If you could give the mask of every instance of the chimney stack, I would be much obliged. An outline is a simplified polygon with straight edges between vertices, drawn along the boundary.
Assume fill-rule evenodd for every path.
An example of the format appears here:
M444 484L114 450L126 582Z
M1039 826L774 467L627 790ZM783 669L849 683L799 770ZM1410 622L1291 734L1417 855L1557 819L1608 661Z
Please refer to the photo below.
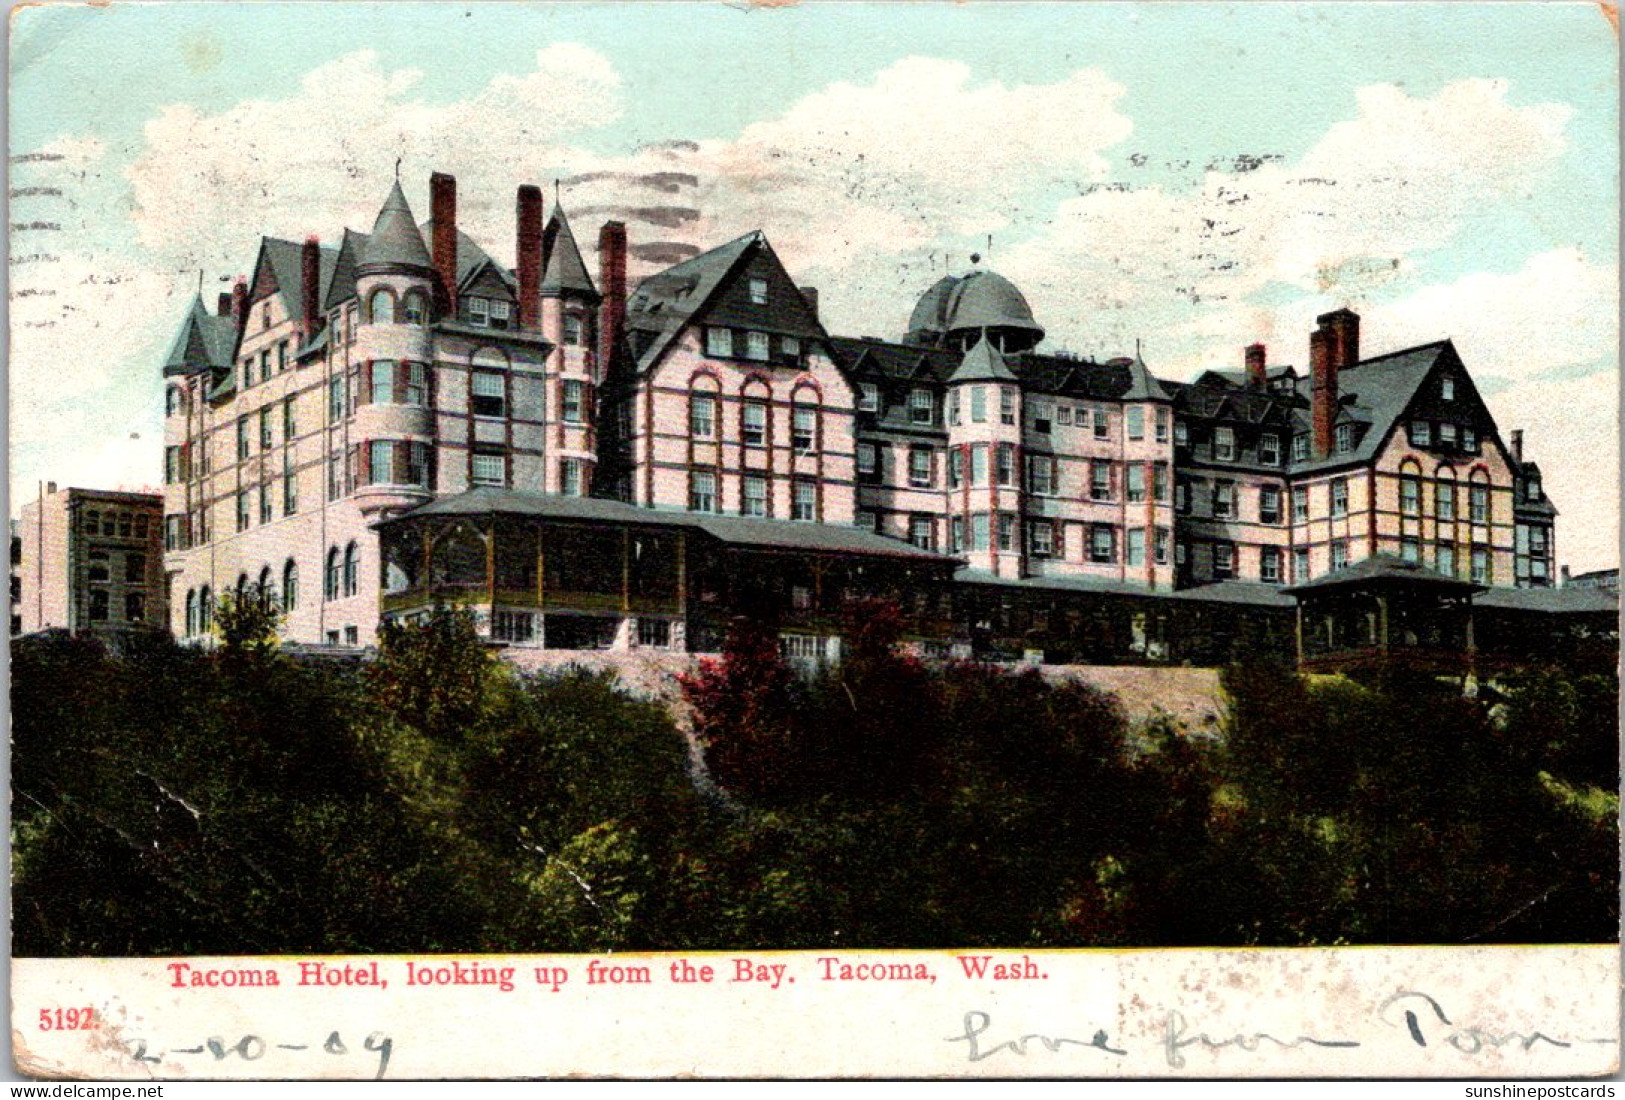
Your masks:
M519 187L517 194L516 217L516 264L519 287L519 328L533 330L540 327L540 287L543 273L542 266L543 198L539 187L527 184Z
M457 282L457 205L455 176L436 172L430 178L432 232L431 257L439 278L441 315L455 314Z
M1334 370L1342 370L1357 365L1360 360L1360 317L1352 311L1344 308L1317 317L1317 324L1331 333L1331 357Z
M806 286L797 288L816 319L818 318L819 308L819 293L817 287Z
M229 292L218 293L217 304L217 315L221 317L231 317L235 316L234 298L233 294Z
M1515 429L1510 432L1510 449L1514 462L1521 465L1523 461L1523 429Z
M1333 359L1335 348L1333 333L1323 326L1310 334L1311 404L1312 436L1314 454L1318 459L1331 453L1338 403L1338 389L1337 368Z
M312 235L305 240L302 251L302 267L303 339L307 342L313 338L319 326L321 315L320 288L320 273L321 263L319 237Z
M627 232L623 221L613 220L602 225L599 235L600 286L603 296L600 307L598 366L599 378L605 377L613 365L615 351L619 347L625 324L626 310Z
M1261 389L1265 388L1267 380L1266 365L1266 346L1261 343L1255 343L1245 347L1244 358L1247 385Z
M232 292L233 310L239 334L246 330L249 308L248 287L245 277L239 276L234 284Z

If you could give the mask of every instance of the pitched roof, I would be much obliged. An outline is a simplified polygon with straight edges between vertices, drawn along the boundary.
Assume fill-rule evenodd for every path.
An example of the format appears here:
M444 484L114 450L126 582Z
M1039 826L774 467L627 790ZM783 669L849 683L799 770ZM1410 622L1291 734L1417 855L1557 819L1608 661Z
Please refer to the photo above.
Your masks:
M303 245L298 242L265 236L261 243L260 257L256 265L255 281L257 285L262 267L268 269L290 317L303 317ZM326 291L331 285L339 258L339 250L329 246L321 246L319 253L318 311L322 308Z
M398 181L396 180L378 215L357 267L398 266L433 269L433 262Z
M517 289L517 280L512 272L495 261L485 249L459 227L455 233L456 256L456 278L460 289L483 267L488 265L496 271L510 289ZM425 241L433 241L434 223L432 219L421 223L420 230Z
M626 325L639 370L645 370L654 364L691 317L706 302L728 274L761 238L760 231L754 231L722 246L689 259L648 277L639 284L630 297Z
M1417 585L1465 591L1485 591L1484 586L1441 573L1419 563L1408 561L1389 554L1377 553L1348 566L1304 583L1283 589L1288 595L1341 587L1378 584L1398 584Z
M1182 601L1203 602L1288 609L1296 607L1296 601L1279 588L1265 583L1235 580L1231 579L1202 585L1169 593L1168 598Z
M393 519L431 516L482 515L494 513L563 520L583 520L698 530L729 545L901 558L950 564L957 560L920 549L904 541L883 537L853 526L656 510L607 499L568 496L480 486L426 503Z
M1487 608L1548 613L1603 613L1614 615L1620 610L1618 593L1609 589L1567 587L1549 588L1494 588L1475 599L1475 606Z
M1451 342L1447 339L1365 360L1338 371L1338 388L1341 401L1355 420L1369 424L1369 429L1360 434L1351 452L1292 464L1295 471L1307 471L1369 461L1374 459L1427 376L1446 353L1455 354ZM1295 392L1305 403L1310 399L1312 379L1306 376L1295 380Z
M368 241L368 235L346 228L343 233L332 276L323 301L323 310L328 309L355 296L355 269Z
M1004 587L1146 597L1163 596L1168 594L1155 592L1141 584L1108 578L1100 578L1082 575L1069 575L1014 577L997 576L990 572L971 568L960 568L954 575L955 583L988 585Z
M162 372L165 377L191 373L212 367L227 368L231 365L236 337L235 318L213 315L205 307L200 296L195 296L164 360Z
M1196 378L1195 384L1199 386L1212 385L1227 385L1237 387L1245 387L1248 383L1248 376L1246 370L1208 369ZM1267 366L1265 374L1266 382L1278 381L1294 373L1294 368L1289 365Z
M1129 386L1120 399L1128 401L1169 400L1169 395L1148 369L1137 351L1135 356L1128 366Z
M542 294L557 294L567 292L582 293L596 297L598 293L589 275L562 206L556 206L544 238L550 241L546 266L539 287Z

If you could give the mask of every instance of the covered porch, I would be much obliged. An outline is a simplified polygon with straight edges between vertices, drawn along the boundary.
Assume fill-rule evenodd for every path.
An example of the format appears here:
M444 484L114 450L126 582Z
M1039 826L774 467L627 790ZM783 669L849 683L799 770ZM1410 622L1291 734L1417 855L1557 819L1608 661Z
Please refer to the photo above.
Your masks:
M1298 665L1306 671L1340 671L1395 662L1446 673L1465 673L1473 669L1476 655L1473 598L1486 588L1389 555L1377 554L1323 577L1283 590L1297 599L1296 646Z

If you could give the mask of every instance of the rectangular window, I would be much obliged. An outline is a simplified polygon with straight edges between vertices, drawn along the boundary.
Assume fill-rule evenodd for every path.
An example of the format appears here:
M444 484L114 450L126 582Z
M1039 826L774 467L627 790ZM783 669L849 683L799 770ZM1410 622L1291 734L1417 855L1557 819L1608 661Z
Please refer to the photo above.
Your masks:
M1035 432L1046 435L1052 431L1052 424L1053 410L1051 402L1046 399L1032 401L1032 427Z
M585 329L584 319L578 314L568 313L563 316L562 331L562 343L568 346L580 346L584 343Z
M1228 543L1215 543L1213 549L1214 578L1220 580L1233 578L1235 574L1235 549L1233 545Z
M1342 477L1334 480L1330 483L1330 509L1332 517L1339 517L1348 515L1349 498L1348 493L1348 481Z
M718 511L716 493L716 476L712 471L695 470L690 472L689 499L689 510L694 512L711 513Z
M918 488L929 488L932 484L932 449L928 446L911 446L909 450L909 485Z
M766 279L750 278L749 283L750 300L754 304L767 304L768 285Z
M873 475L877 469L877 453L875 444L863 442L856 445L856 466L858 474Z
M1419 563L1421 559L1420 544L1416 538L1403 538L1401 542L1401 560L1412 563Z
M879 412L879 391L877 385L865 382L858 385L859 393L858 410L862 412Z
M745 446L754 447L766 446L766 405L759 401L746 401L742 407L742 440Z
M1332 571L1339 570L1347 567L1349 562L1348 551L1348 543L1344 540L1336 540L1331 543L1330 551Z
M288 345L287 341L281 341L277 346L277 370L279 373L286 370L287 366L287 357Z
M1030 552L1033 556L1039 558L1048 558L1054 555L1054 532L1053 523L1048 520L1032 520L1028 523Z
M140 584L145 582L146 564L145 555L132 553L125 555L125 583Z
M784 336L780 338L781 352L781 358L793 364L799 364L801 357L801 345L799 337L789 336Z
M964 548L964 519L960 516L954 516L950 518L949 531L949 553L960 553Z
M973 444L971 448L971 482L973 486L982 487L988 485L988 444Z
M746 355L750 360L765 361L770 358L770 341L767 333L758 331L747 332Z
M793 483L792 502L792 520L812 522L818 519L817 489L813 481L798 479Z
M872 532L876 532L878 527L878 516L872 511L861 509L855 511L854 526L858 528Z
M733 357L733 338L732 331L725 328L711 327L706 330L706 351L709 356L726 358Z
M329 379L328 390L328 411L330 424L335 424L344 419L346 412L345 379L342 374L336 374Z
M377 360L371 363L371 402L375 404L388 404L395 403L395 387L397 372L397 363L392 360Z
M971 423L986 423L987 417L986 390L984 386L971 386Z
M1090 538L1090 560L1095 563L1111 563L1116 561L1115 546L1115 529L1109 526L1096 524L1091 527Z
M427 403L426 369L423 363L413 362L400 365L403 376L404 396L405 404L416 407L425 407Z
M1215 460L1224 461L1235 460L1235 440L1233 428L1220 426L1215 429L1213 450Z
M260 373L260 381L264 382L269 380L271 376L271 366L270 349L261 350L259 357Z
M1488 485L1475 484L1470 487L1470 512L1472 522L1476 524L1485 524L1490 522L1490 494Z
M1015 547L1015 539L1016 519L1012 513L997 513L996 520L995 534L997 548L1001 551L1013 551Z
M1259 457L1261 462L1272 465L1279 464L1280 458L1279 436L1272 433L1265 433L1260 436L1259 449Z
M297 476L289 457L285 456L283 478L283 509L284 515L295 515L298 509L297 490Z
M489 305L489 312L491 327L497 329L506 329L510 327L509 322L511 314L511 303L505 299L491 299Z
M794 408L792 419L792 447L798 454L810 454L815 450L817 414L815 408L799 405Z
M1155 442L1164 444L1169 442L1169 424L1170 414L1168 409L1159 406L1156 410L1155 431Z
M985 513L978 513L971 516L971 550L976 551L988 551L990 543L990 516Z
M236 530L240 532L247 530L250 523L250 516L249 495L247 490L240 490L236 496Z
M999 386L1001 424L1012 425L1016 424L1016 394L1012 388Z
M561 419L567 423L584 423L584 398L585 384L578 380L564 380L562 384L561 399Z
M1338 425L1335 431L1335 451L1339 454L1347 454L1353 450L1354 442L1354 425L1345 423Z
M1477 434L1475 429L1470 427L1462 427L1461 432L1461 445L1463 450L1471 454L1477 454L1479 449Z
M1490 554L1486 548L1476 547L1472 550L1471 561L1471 571L1470 578L1474 584L1487 585L1492 583Z
M1281 550L1277 547L1261 547L1260 552L1260 579L1265 583L1276 584L1281 582Z
M1295 434L1292 439L1292 461L1299 462L1307 460L1309 451L1309 436L1305 434Z
M1127 529L1125 533L1125 565L1129 567L1143 567L1145 563L1145 529L1136 527Z
M1453 400L1455 395L1455 381L1452 376L1446 375L1441 378L1440 391L1441 399L1447 401Z
M934 532L934 523L932 518L928 516L912 516L909 521L909 542L922 550L935 551Z
M1090 466L1090 496L1093 501L1106 501L1111 499L1111 484L1112 480L1110 463L1102 461L1093 461Z
M995 454L996 464L996 480L998 485L1006 487L1012 487L1016 485L1015 463L1015 448L1013 444L1001 443L997 445Z
M471 297L466 300L468 324L478 327L489 327L490 303L488 299L477 297Z
M1294 523L1306 522L1309 518L1308 489L1304 486L1296 486L1291 489L1292 517Z
M1126 498L1129 503L1140 503L1146 501L1145 467L1143 463L1134 462L1126 464Z
M1281 521L1280 506L1280 490L1274 487L1267 486L1260 488L1259 501L1259 518L1261 523L1270 524L1277 524Z
M1132 405L1125 408L1125 423L1128 440L1140 440L1144 438L1145 418L1143 406Z
M1169 466L1164 463L1156 463L1153 467L1153 496L1157 501L1165 503L1169 501Z
M248 418L245 414L237 419L237 457L239 461L247 459L251 453Z
M282 409L283 433L285 443L292 443L297 437L297 427L295 415L295 399L291 396L284 399Z
M1160 527L1155 530L1154 554L1155 564L1167 564L1171 534L1168 528Z
M949 451L948 474L948 489L957 489L962 485L964 476L964 450L960 447L952 447Z
M1425 421L1411 421L1409 427L1409 434L1410 442L1413 446L1426 448L1431 446L1432 436L1430 423Z
M1108 410L1097 408L1094 412L1094 437L1098 440L1108 439L1110 434L1110 420Z
M1439 543L1435 549L1435 567L1437 571L1447 576L1456 576L1456 557L1454 545L1447 543Z
M1212 506L1212 515L1216 518L1231 518L1235 516L1235 487L1233 483L1228 481L1217 481L1213 483Z
M472 466L471 471L473 484L502 487L506 485L506 456L502 454L474 453L472 457Z
M172 484L180 480L179 473L179 462L180 448L176 446L166 446L165 451L165 467L164 480L165 484Z
M1181 447L1188 445L1189 440L1188 425L1182 420L1176 420L1174 427L1174 444Z
M1054 456L1046 455L1032 455L1027 459L1030 492L1038 496L1050 496L1056 492L1056 460Z
M767 480L760 476L748 475L743 478L742 489L741 515L763 517L768 516L768 497Z
M563 459L560 463L559 489L562 496L582 496L582 468L580 460L574 459Z
M1412 477L1403 477L1400 483L1400 506L1402 514L1419 515L1421 510L1420 500L1421 490L1420 480Z
M1071 406L1062 405L1057 407L1057 423L1062 426L1071 426L1073 422L1073 411Z
M712 439L715 435L715 422L716 398L706 394L690 394L690 434L693 439Z
M1455 518L1455 501L1454 484L1450 482L1441 482L1436 485L1436 518L1441 522L1452 522Z
M1439 425L1439 442L1442 447L1450 448L1455 446L1456 440L1456 427L1454 423L1445 422Z
M932 424L934 417L934 403L931 391L915 388L910 395L910 422L916 424Z
M1302 583L1310 578L1309 551L1305 549L1294 549L1293 554L1293 567L1294 571L1293 578L1294 583Z

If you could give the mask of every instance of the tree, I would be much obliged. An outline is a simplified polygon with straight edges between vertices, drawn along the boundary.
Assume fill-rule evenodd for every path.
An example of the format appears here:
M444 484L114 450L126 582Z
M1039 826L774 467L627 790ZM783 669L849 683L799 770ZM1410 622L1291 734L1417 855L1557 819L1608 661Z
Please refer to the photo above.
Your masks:
M693 732L701 745L710 777L725 791L744 798L769 800L787 795L804 776L806 743L797 737L793 715L798 692L795 678L780 653L776 630L760 619L737 617L729 626L720 660L703 659L695 672L678 677L682 696L689 709Z
M389 620L379 626L379 658L365 669L364 680L375 704L431 737L447 741L465 732L479 720L488 689L498 670L496 658L479 638L472 611L437 606L424 620L412 623Z

